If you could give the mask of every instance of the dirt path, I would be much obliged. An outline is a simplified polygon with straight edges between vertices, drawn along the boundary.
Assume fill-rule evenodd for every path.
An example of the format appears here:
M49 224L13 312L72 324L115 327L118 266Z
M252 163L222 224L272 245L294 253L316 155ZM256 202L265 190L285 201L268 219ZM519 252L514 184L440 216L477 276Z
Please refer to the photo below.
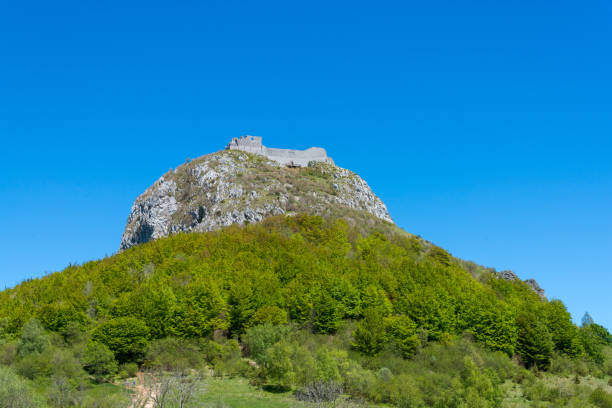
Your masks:
M129 389L131 389L134 393L130 407L131 408L154 408L154 400L156 396L157 388L154 383L147 386L144 373L138 372L136 377L130 380Z

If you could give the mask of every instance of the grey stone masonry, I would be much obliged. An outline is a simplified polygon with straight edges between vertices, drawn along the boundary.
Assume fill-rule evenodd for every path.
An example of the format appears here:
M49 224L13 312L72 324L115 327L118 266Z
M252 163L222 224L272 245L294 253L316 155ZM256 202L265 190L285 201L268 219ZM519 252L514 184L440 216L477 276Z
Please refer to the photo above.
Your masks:
M328 156L325 149L318 147L314 147L304 150L298 150L271 148L266 147L262 143L262 137L247 135L239 138L233 138L227 146L225 150L238 150L261 155L287 166L296 167L304 167L308 166L309 162L324 162L334 164L333 160Z

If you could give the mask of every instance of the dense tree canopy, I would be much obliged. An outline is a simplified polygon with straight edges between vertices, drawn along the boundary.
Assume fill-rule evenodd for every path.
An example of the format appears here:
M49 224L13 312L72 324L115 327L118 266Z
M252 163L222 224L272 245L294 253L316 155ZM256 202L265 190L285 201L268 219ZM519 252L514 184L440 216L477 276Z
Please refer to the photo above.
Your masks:
M546 367L554 350L572 356L587 355L598 359L600 345L607 343L606 334L592 322L579 330L560 301L543 301L521 281L504 281L487 269L470 267L432 244L386 225L373 224L371 235L362 236L344 221L299 215L292 217L276 217L259 224L202 234L180 234L138 246L114 256L66 269L40 279L25 282L0 294L0 317L2 331L8 336L21 336L20 350L43 348L46 341L36 334L41 328L66 334L75 324L90 331L93 340L111 350L118 362L141 361L149 341L166 337L201 338L217 333L230 337L241 336L251 327L263 324L284 324L290 322L318 333L334 333L343 319L359 320L353 342L355 349L369 355L376 355L389 344L394 344L408 358L422 342L439 341L448 336L469 332L488 349L501 351L510 356L518 353L526 364ZM90 346L91 355L104 360L100 346Z
M138 370L171 371L187 382L189 372L213 372L218 377L239 375L248 378L252 385L277 391L296 390L296 397L312 401L331 401L343 392L357 399L403 407L500 407L509 383L521 389L529 402L548 401L554 406L607 406L612 398L605 390L574 387L571 392L561 383L553 392L539 379L541 369L575 379L590 374L605 382L612 373L612 337L608 331L588 318L577 328L562 301L542 299L524 282L503 280L494 270L452 257L447 251L380 221L352 228L343 220L300 215L270 218L261 223L208 233L180 234L131 248L122 253L23 283L0 293L0 406L65 407L129 407L129 393L101 396L94 390L110 382L135 376Z

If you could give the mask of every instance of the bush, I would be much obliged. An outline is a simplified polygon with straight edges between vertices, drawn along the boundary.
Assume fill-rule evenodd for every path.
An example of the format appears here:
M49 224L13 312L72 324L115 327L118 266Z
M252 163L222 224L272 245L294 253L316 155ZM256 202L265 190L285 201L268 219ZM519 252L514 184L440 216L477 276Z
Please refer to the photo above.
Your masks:
M44 377L50 377L52 370L52 363L49 354L42 354L38 353L36 354L30 354L21 358L16 362L15 367L18 374L31 380Z
M148 367L169 371L183 371L190 368L198 368L202 363L203 357L198 344L194 341L186 339L174 338L167 338L163 339L154 340L149 346L146 353L146 363Z
M33 408L44 407L45 405L42 400L36 393L32 386L26 381L18 376L7 367L0 366L0 407L13 408Z
M291 385L293 384L295 375L291 358L291 346L286 343L282 342L274 345L267 350L262 367L264 376L267 380L269 384L280 386L280 387L290 389Z
M315 381L295 392L296 400L316 403L329 402L335 401L343 392L343 387L339 384L333 381Z
M277 326L269 324L264 324L247 329L241 340L243 345L245 354L258 362L262 362L266 352L272 345L287 337L292 330L291 326Z
M242 361L240 347L237 341L233 339L221 339L218 341L206 340L202 346L207 362L213 366L215 376L232 376L238 374L247 370L247 366L245 362Z
M105 379L107 379L116 374L118 366L113 353L107 346L101 343L91 341L87 346L82 358L83 362L83 366L87 372L88 372L99 382Z
M49 338L40 322L33 318L28 321L22 328L21 336L17 345L17 354L22 357L28 355L45 352L50 343Z
M115 394L113 395L106 395L102 396L98 395L94 396L88 396L84 397L79 406L79 408L122 408L130 406L126 396L119 394Z
M589 398L590 402L591 402L598 407L603 408L612 408L612 395L606 393L602 387L598 387L597 389L593 390Z
M0 364L4 365L9 366L13 364L17 356L17 342L8 342L0 345Z
M136 377L138 373L139 369L138 365L135 363L125 363L120 366L120 370L126 377L127 378Z

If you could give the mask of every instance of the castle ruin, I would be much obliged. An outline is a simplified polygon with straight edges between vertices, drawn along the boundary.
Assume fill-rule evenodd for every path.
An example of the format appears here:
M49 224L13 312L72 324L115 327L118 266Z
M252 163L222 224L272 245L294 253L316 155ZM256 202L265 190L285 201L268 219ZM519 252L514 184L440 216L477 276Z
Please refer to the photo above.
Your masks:
M247 135L239 138L233 138L227 146L225 150L238 150L261 155L290 167L307 167L310 161L334 164L333 160L328 156L325 149L318 147L311 147L305 150L298 150L271 148L266 147L262 143L262 137Z

